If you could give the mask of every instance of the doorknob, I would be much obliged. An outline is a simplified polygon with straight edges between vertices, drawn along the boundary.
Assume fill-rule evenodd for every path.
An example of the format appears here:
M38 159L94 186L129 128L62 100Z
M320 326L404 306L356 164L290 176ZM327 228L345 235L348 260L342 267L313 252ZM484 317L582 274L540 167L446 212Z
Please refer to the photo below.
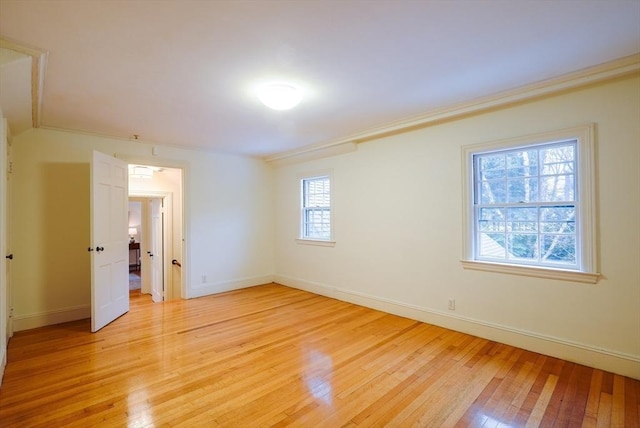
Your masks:
M96 247L96 252L99 252L104 251L104 247L98 247L100 246Z
M14 258L13 254L10 254L6 256L6 259L13 260L13 256Z

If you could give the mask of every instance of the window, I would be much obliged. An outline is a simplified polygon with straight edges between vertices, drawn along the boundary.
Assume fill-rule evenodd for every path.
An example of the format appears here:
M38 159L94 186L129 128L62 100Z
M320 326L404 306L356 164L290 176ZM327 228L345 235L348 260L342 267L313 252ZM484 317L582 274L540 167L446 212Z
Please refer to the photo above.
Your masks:
M592 126L480 146L471 146L463 149L466 168L465 223L465 255L463 263L467 268L502 271L527 275L567 279L588 282L596 282L593 216ZM503 270L499 265L509 266Z
M301 197L302 201L301 214L301 239L305 240L328 241L332 241L332 216L331 179L330 175L321 175L301 179Z

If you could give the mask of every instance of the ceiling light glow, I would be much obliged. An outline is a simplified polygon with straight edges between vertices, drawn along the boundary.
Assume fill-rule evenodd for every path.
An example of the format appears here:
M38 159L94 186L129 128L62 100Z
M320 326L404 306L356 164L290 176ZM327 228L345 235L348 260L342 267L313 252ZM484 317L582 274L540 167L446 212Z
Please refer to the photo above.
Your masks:
M303 94L301 89L291 84L285 83L269 83L258 88L257 93L258 99L269 108L276 110L287 110L292 108L299 104L303 98Z
M135 165L129 165L129 177L131 178L148 179L152 179L154 171L150 168L145 166Z

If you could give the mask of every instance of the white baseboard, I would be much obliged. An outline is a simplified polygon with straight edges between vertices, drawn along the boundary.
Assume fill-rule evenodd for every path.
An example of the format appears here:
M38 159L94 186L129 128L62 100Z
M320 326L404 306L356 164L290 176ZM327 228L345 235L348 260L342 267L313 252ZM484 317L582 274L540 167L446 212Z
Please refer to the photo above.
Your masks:
M7 361L7 348L8 347L4 346L3 347L0 351L2 355L0 359L0 386L2 385L3 377Z
M91 305L82 305L80 306L65 308L37 313L22 315L16 315L13 319L13 331L20 331L51 325L72 321L89 318L91 317Z
M275 275L274 279L276 283L382 311L450 329L535 352L630 377L636 379L640 379L640 357L570 341L563 339L451 314L374 296L283 275Z
M256 286L273 282L274 278L272 274L263 275L218 282L192 285L189 291L187 289L187 298L194 298L245 288Z

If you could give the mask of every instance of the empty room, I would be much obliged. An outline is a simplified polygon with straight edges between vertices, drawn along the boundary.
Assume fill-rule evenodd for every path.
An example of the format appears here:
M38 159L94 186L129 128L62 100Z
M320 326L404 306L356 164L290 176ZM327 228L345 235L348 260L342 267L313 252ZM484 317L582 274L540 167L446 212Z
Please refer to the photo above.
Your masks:
M640 427L640 1L631 0L0 0L0 417L0 427L300 426L501 427Z

